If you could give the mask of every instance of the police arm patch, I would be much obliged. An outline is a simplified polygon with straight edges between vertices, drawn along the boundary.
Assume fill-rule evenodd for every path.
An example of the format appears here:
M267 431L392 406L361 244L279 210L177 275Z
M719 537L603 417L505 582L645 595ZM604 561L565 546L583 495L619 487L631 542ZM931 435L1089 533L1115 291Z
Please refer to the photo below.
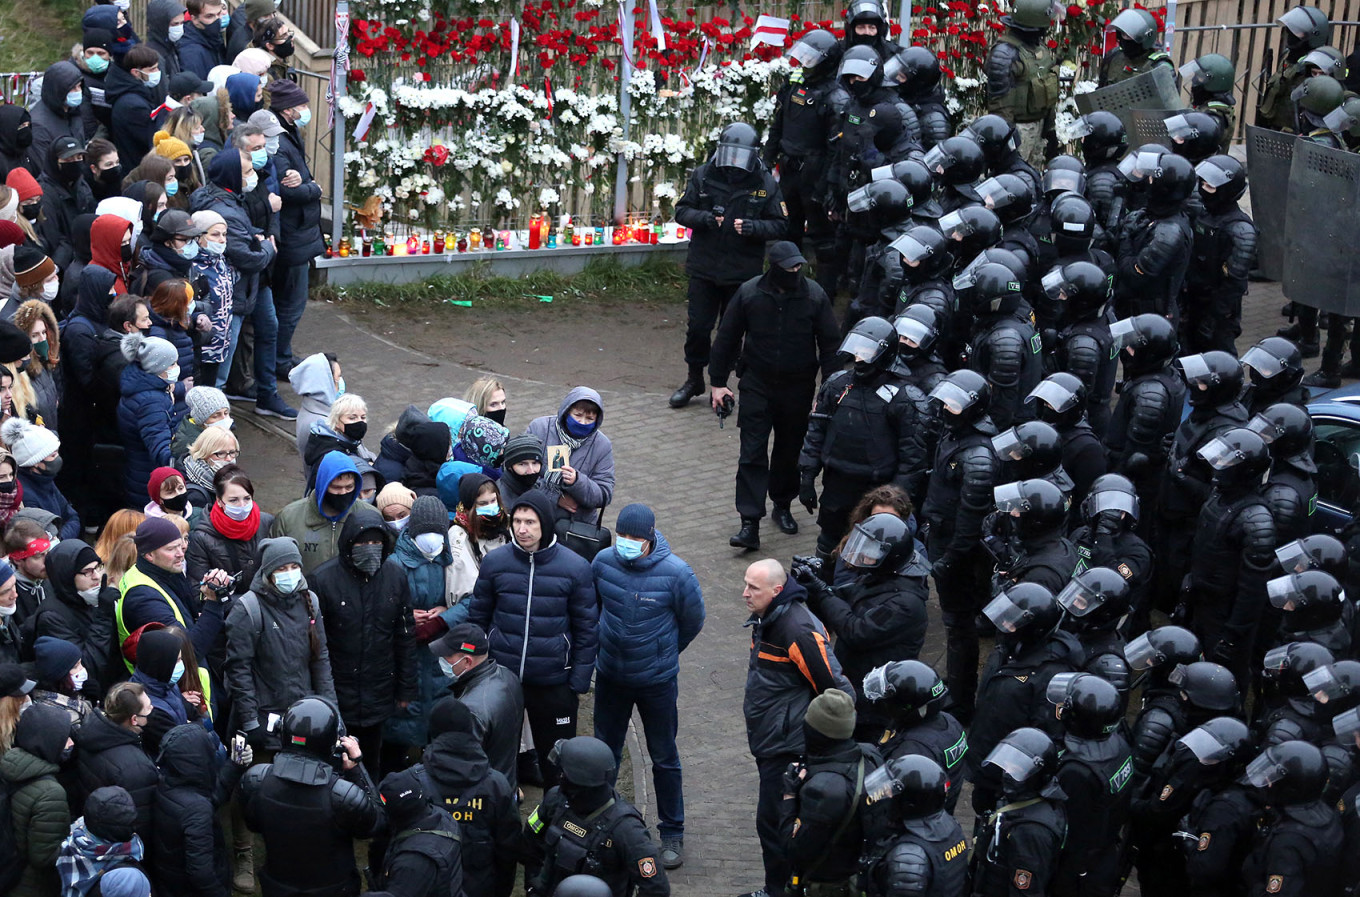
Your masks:
M783 201L781 201L780 204L781 213L787 218L788 214L786 203Z
M649 856L640 859L637 861L640 877L648 879L653 878L657 873L657 865L654 857Z
M1281 892L1285 878L1281 875L1270 875L1267 883L1266 892L1272 894Z
M1032 873L1026 870L1020 869L1016 869L1013 878L1013 885L1019 890L1028 890L1032 882Z
M1212 836L1210 832L1206 832L1201 834L1198 840L1197 851L1204 851L1208 849L1210 845Z

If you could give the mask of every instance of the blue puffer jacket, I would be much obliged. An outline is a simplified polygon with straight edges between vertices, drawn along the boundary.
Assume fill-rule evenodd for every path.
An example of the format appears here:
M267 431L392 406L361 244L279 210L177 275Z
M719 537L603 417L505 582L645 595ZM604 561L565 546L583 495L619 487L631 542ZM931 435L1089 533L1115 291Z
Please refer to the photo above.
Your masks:
M23 502L25 507L45 510L55 515L62 521L58 535L63 540L80 538L82 528L80 519L76 510L58 488L52 475L32 468L19 468L17 478L23 490Z
M127 500L130 507L139 507L145 504L147 484L154 468L172 464L171 449L174 426L171 420L173 405L165 380L155 374L149 373L136 364L128 364L121 373L121 397L118 408L118 425L125 451L124 482Z
M162 338L174 345L178 354L177 362L180 369L179 378L174 390L174 406L172 412L172 428L178 428L179 424L187 414L187 406L185 402L186 387L185 380L195 376L196 368L193 339L183 326L176 322L171 322L152 311L150 315L151 323L151 336Z
M539 517L547 544L531 554L513 543L493 550L484 557L470 602L468 619L487 630L491 656L530 686L569 684L578 695L588 690L598 647L598 606L590 565L568 548L557 544L552 532L553 511L546 495L532 490L516 501L513 508L530 507Z
M663 682L678 675L680 654L702 629L706 615L700 584L688 564L672 553L662 533L656 532L651 553L633 560L623 560L613 548L600 552L591 564L601 605L597 665L599 677L626 682L631 686L644 686Z

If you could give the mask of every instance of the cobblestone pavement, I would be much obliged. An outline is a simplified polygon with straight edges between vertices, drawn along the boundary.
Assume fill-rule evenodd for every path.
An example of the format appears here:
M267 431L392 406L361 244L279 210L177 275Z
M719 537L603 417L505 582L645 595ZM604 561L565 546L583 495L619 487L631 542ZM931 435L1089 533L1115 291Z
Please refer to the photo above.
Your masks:
M614 510L632 501L646 502L656 510L658 525L676 552L693 566L703 586L709 615L704 631L684 655L680 679L680 748L685 771L687 813L686 864L670 876L676 894L729 897L759 887L762 876L754 825L756 771L746 746L741 708L749 637L742 626L747 615L740 597L742 574L749 561L768 556L787 561L791 554L812 552L816 528L800 507L794 513L803 529L796 537L764 532L762 551L744 556L726 545L738 522L733 507L733 481L738 451L737 427L722 428L701 401L679 412L668 409L664 394L602 390L605 407L604 429L614 442L618 479ZM312 302L297 337L298 352L339 351L348 385L367 399L374 434L390 424L408 402L424 407L441 396L460 395L479 372L413 351L354 326L340 307ZM507 379L511 430L520 432L532 417L555 410L568 385ZM1280 327L1279 309L1283 300L1277 284L1253 284L1246 306L1240 350ZM287 448L266 445L258 431L244 435L248 455L284 457L273 473L295 483L291 424L286 424ZM944 663L938 606L931 604L931 633L922 659L935 665ZM282 502L296 494L295 487L280 485L268 493ZM645 815L654 823L644 792L639 792ZM648 776L637 778L651 792ZM241 415L276 432L270 424ZM1130 884L1124 893L1137 894L1136 885ZM676 367L674 357L659 361Z

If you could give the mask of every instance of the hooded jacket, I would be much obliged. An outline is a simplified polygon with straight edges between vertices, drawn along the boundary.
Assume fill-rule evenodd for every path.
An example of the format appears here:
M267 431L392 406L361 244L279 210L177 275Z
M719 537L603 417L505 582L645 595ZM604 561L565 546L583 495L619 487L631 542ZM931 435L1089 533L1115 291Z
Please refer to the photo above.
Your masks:
M79 68L71 62L63 60L48 67L43 76L40 100L30 108L32 123L33 140L30 149L30 159L36 162L47 158L48 151L53 141L62 136L72 136L83 146L88 138L79 109L72 109L66 106L65 97L82 81L82 74Z
M234 715L240 728L248 733L266 724L270 712L282 715L291 704L311 694L336 701L323 618L318 601L305 579L293 594L280 594L269 578L279 567L295 560L297 548L286 539L266 540L261 547L261 563L251 583L251 590L235 602L226 620L227 642L225 678L235 699ZM258 623L246 607L251 601L259 607ZM279 746L277 734L269 733L267 744L277 750ZM317 649L311 649L311 630L315 630Z
M314 492L287 505L278 513L269 529L270 537L289 536L297 541L301 551L304 574L309 574L337 554L341 526L357 500L359 475L352 459L338 452L331 452L318 463L316 488ZM350 495L350 502L340 514L332 516L323 509L322 503L332 482L345 473L353 474L357 485Z
M91 228L91 264L104 268L115 275L114 289L116 294L127 293L126 274L129 268L122 260L122 242L124 235L133 229L132 223L116 215L107 214L98 216ZM101 322L106 319L108 301L106 301Z
M219 89L211 95L196 99L188 105L202 120L205 130L204 140L196 149L201 164L205 171L209 168L213 158L225 148L227 133L223 119L229 111L229 99L224 89ZM190 28L186 25L186 34Z
M301 182L296 188L280 185L279 192L282 203L279 219L281 234L279 264L290 267L307 264L324 251L324 243L320 224L322 188L315 181L308 165L302 138L295 124L285 122L280 119L285 131L279 138L279 149L274 159L275 168L281 174L292 169L301 176Z
M405 574L400 564L390 558L394 540L378 512L365 503L358 504L346 518L341 530L338 555L318 567L310 578L327 625L332 673L341 716L349 726L374 726L392 715L396 701L411 701L416 697L416 646L405 616L409 593ZM383 545L383 563L371 578L353 564L352 547L362 536L371 540L376 535Z
M75 308L62 324L60 339L61 347L60 363L64 386L62 424L64 442L68 434L89 433L95 429L91 416L95 414L113 423L118 394L102 395L97 389L96 376L99 335L107 329L107 310L116 278L113 273L99 266L88 266L81 276Z
M231 897L231 867L224 834L216 818L216 810L225 804L243 773L243 767L231 762L219 765L216 745L211 735L199 726L178 726L163 738L159 759L161 781L155 792L155 818L150 843L155 862L157 893L167 897Z
M206 27L201 29L193 22L186 22L183 36L176 46L181 69L193 72L201 78L206 80L210 71L216 66L227 64L225 43L222 32L223 18Z
M173 415L174 403L171 397L171 384L158 375L146 371L137 363L130 363L123 369L120 380L121 398L118 409L118 425L125 451L124 486L128 506L139 507L145 503L147 484L154 469L172 464L171 444L175 425Z
M31 156L31 144L32 136L31 113L22 106L15 104L0 105L0 166L7 177L9 170L23 167L36 177L40 174L40 164ZM29 121L29 145L20 145L18 134L20 126Z
M312 423L305 445L303 457L307 483L306 492L314 489L317 468L322 458L331 452L339 452L355 459L356 467L360 466L360 461L369 466L377 457L364 446L361 441L352 439L334 429L323 419Z
M95 687L91 695L88 682L85 692L93 698L100 697L106 683L110 683L110 659L114 650L113 608L117 593L115 589L105 587L101 592L98 604L91 607L75 589L74 577L80 568L98 559L92 548L76 537L62 541L51 549L47 558L48 581L53 599L40 603L34 618L34 637L50 636L67 641L81 649L81 661Z
M124 161L124 170L128 171L133 163L151 151L155 125L150 112L164 100L157 96L160 86L152 88L116 62L110 65L105 80L106 101L112 108L112 141L117 149L120 161Z
M473 729L493 769L504 775L513 790L517 787L517 761L523 710L523 697L520 683L516 675L489 656L485 661L465 673L447 689L471 712Z
M414 405L408 405L400 414L394 430L382 438L378 457L374 465L376 470L389 482L400 482L404 474L405 466L412 456L410 449L402 440L402 436L415 423L421 421L428 423L428 416ZM302 406L306 408L305 398Z
M615 485L614 461L611 440L601 432L606 411L599 393L589 387L574 387L564 398L555 417L540 417L531 422L526 432L538 437L547 449L547 458L539 488L547 492L554 503L561 494L569 495L580 506L575 513L568 515L565 510L554 510L555 517L594 521L600 510L611 502ZM577 480L569 486L561 484L552 467L555 446L563 446L557 427L566 429L563 423L570 407L578 401L590 401L600 410L594 431L583 440L580 447L569 451L570 465L577 473Z
M523 683L536 686L568 684L578 695L588 691L598 646L598 603L590 567L579 555L557 542L552 530L552 508L546 496L533 490L518 499L512 509L529 508L540 518L543 536L538 549L530 553L514 543L491 551L483 560L467 618L487 631L491 657L518 675Z
M58 487L52 474L31 468L19 468L17 478L23 490L25 507L46 510L61 520L59 535L61 539L77 539L81 533L81 525L78 512Z
M55 708L36 706L26 711L15 731L14 744L0 759L0 778L9 786L13 829L19 860L25 864L20 880L10 893L10 897L46 897L57 893L59 884L55 864L62 842L69 832L70 816L66 794L55 777L70 729L67 713Z
M38 226L38 232L47 253L61 273L76 258L72 242L73 222L77 216L95 211L94 195L82 176L71 185L58 178L59 163L54 150L50 148L44 170L39 179L43 192L42 203L43 217Z
M145 839L150 837L155 793L160 777L156 765L144 750L141 735L109 720L102 710L96 710L87 716L83 724L72 735L76 747L75 758L77 788L72 789L72 815L81 815L84 799L98 788L115 785L122 787L131 794L137 813L134 829Z
M289 373L289 383L300 401L295 431L295 443L299 455L304 457L311 426L315 422L325 422L331 407L338 397L330 362L324 353L315 353L307 357Z
M162 83L168 85L169 81L182 70L178 56L177 43L169 41L168 30L172 22L183 22L186 8L176 0L150 0L146 8L146 44L157 51L161 58L160 69L162 73ZM185 34L193 27L185 23Z
M689 565L673 553L664 536L656 530L650 553L632 560L623 560L615 550L607 549L596 555L591 566L600 600L599 651L595 664L600 677L636 688L665 682L679 674L679 655L704 627L705 609L699 582Z

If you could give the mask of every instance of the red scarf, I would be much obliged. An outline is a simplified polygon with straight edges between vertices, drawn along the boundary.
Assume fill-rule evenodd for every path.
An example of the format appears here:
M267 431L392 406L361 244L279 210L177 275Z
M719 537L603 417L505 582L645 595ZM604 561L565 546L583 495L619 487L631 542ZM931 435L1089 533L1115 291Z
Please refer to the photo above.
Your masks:
M22 484L18 481L16 476L14 493L0 493L0 528L7 527L12 517L22 508L23 491Z
M218 502L214 501L211 505L210 512L210 520L214 527L220 534L229 539L239 541L248 541L254 538L260 526L260 513L258 503L252 502L252 507L249 515L244 521L237 521L227 516Z

